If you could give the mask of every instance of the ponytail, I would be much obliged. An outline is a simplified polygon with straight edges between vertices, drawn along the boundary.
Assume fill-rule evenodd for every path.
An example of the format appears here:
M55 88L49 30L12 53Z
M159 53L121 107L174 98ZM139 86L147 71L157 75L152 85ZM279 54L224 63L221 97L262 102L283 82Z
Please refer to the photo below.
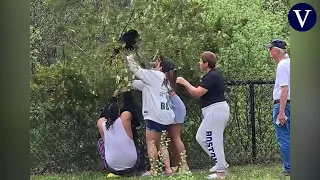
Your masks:
M165 73L167 81L166 84L170 86L172 88L168 90L170 91L175 90L176 80L174 67L175 67L174 63L167 58L165 58L161 55L159 55L158 58L160 61L160 66L162 66L162 72Z
M100 117L100 118L104 117L106 120L106 124L105 126L107 130L113 125L116 120L119 116L119 108L117 104L117 98L113 97L105 104L105 106L102 110Z
M112 120L109 118L106 119L106 125L105 123L106 130L110 130L109 129L114 123L116 119Z
M175 76L174 75L174 70L171 70L165 73L166 75L167 81L168 79L169 84L173 91L175 90L176 80Z

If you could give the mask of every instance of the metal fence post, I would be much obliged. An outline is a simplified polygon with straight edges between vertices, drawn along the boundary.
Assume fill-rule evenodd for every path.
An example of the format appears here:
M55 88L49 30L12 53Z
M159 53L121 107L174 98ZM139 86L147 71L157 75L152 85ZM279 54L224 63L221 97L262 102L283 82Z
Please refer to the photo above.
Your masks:
M255 93L254 85L253 83L249 85L249 90L250 106L250 115L251 127L252 135L251 139L252 143L252 160L255 161L256 159L256 137L255 120L255 103L254 99Z

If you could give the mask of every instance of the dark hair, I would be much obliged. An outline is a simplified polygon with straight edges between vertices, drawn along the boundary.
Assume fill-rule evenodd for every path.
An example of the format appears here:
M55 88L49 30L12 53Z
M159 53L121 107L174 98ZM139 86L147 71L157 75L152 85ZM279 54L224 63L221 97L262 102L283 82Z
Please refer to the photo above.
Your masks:
M217 58L215 54L213 52L209 51L204 51L201 55L201 60L205 63L207 62L208 63L208 67L211 68L215 68L216 66Z
M119 116L119 108L117 104L117 99L113 97L105 104L105 106L100 116L100 118L103 117L106 119L106 127L107 131L109 129L111 125L113 125L115 121L116 121Z
M176 79L174 71L175 67L174 63L167 58L164 58L161 54L159 57L160 63L160 65L162 68L161 72L165 73L166 77L169 82L171 87L172 87L173 91L175 89Z

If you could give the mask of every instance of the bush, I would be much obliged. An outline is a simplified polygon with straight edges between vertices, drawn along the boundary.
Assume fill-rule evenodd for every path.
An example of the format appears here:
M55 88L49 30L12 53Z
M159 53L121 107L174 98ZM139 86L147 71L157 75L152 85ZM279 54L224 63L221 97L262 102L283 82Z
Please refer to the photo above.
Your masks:
M139 61L147 64L157 51L175 61L178 69L177 75L185 77L195 86L203 73L199 71L197 63L201 52L205 50L215 51L219 58L219 67L223 72L228 82L243 80L242 85L228 85L227 99L231 109L231 116L225 134L225 150L227 161L233 164L252 163L252 124L249 120L253 114L250 110L250 92L248 80L269 80L274 78L274 66L270 61L263 45L273 38L282 38L288 41L289 33L288 23L284 23L289 5L286 0L276 0L277 8L266 1L248 0L229 1L225 0L196 0L180 1L164 0L150 1L146 0L132 1L122 0L115 4L112 0L102 1L47 1L31 0L31 50L30 59L32 67L31 84L31 110L30 125L31 173L90 170L99 170L99 162L95 146L98 132L95 126L100 107L115 89L121 88L124 92L128 87L131 78L123 63L123 53L111 61L110 57L114 48L121 45L116 41L123 30L134 28L138 30L141 36L138 53L141 57ZM271 99L272 85L254 85L254 107L257 150L256 162L263 163L273 162L279 159L271 119ZM195 140L195 134L202 119L200 110L196 100L191 99L184 90L179 89L178 93L187 106L187 117L182 136L186 146L190 168L210 167L209 159ZM144 126L139 129L140 142L144 142Z
M48 68L44 67L38 68L37 72L34 76L31 86L31 115L30 122L31 126L30 133L31 163L32 171L53 171L58 172L67 169L71 171L82 169L82 170L92 168L87 164L92 164L98 167L99 162L96 157L95 151L95 147L97 132L95 125L98 115L99 106L97 96L93 94L82 74L71 67L58 63Z

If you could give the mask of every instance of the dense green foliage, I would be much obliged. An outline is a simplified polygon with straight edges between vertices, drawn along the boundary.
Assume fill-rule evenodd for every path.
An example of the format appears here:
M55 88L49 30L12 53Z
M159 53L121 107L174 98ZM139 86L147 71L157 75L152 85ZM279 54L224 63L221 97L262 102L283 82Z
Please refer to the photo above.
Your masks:
M117 41L122 31L133 28L138 30L141 35L138 52L141 57L140 61L145 63L149 62L157 50L174 60L179 68L178 74L183 76L194 84L198 83L201 74L198 68L198 61L200 53L205 50L215 51L219 56L219 66L229 81L240 80L272 80L274 76L274 66L268 57L268 53L263 49L263 45L273 38L282 38L288 41L289 29L286 16L289 5L287 0L266 1L256 0L156 0L152 1L148 0L63 0L31 0L30 50L31 74L31 128L30 132L31 150L31 172L56 171L68 171L92 169L97 169L99 165L98 157L95 151L96 137L98 133L95 126L99 110L106 99L118 88L126 88L130 80L130 76L124 67L121 56L111 63L110 57L115 47L120 45ZM240 86L230 86L227 95L231 108L231 118L226 131L226 152L228 161L239 164L251 162L251 137L249 105L249 88L244 84ZM268 85L256 86L255 100L257 139L257 159L261 162L268 162L279 158L271 122L271 106L270 101L272 86ZM188 119L182 134L187 147L191 167L209 166L208 159L196 142L194 137L201 119L200 111L194 100L188 97L184 91L178 91L188 108ZM140 133L143 135L143 127Z

